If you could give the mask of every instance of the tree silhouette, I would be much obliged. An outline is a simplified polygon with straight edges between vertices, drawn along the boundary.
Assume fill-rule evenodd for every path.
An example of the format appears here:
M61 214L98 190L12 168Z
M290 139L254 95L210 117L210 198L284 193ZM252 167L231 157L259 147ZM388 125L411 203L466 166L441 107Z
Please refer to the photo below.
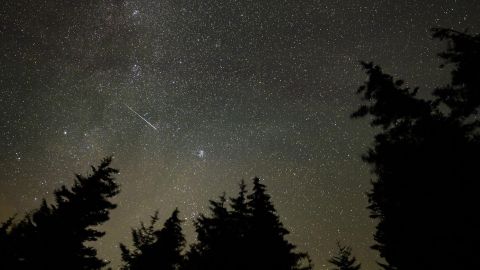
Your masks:
M304 267L301 266L302 261L308 258L306 254L294 252L295 246L286 240L285 237L289 232L280 221L275 209L270 200L270 196L266 193L266 189L265 185L261 183L259 178L253 178L253 189L252 193L248 195L248 204L251 215L251 229L250 236L251 240L250 245L252 255L256 264L256 269L311 269L310 263Z
M236 255L234 263L234 269L251 269L252 265L248 258L251 247L251 239L249 238L252 224L251 223L251 217L247 202L247 189L244 180L242 180L239 185L239 191L237 197L230 198L230 205L231 209L229 219L231 231L230 232L232 243L229 248L229 252Z
M237 197L231 198L230 199L231 203L230 205L232 209L233 209L232 214L238 221L244 221L248 215L248 207L246 199L247 193L246 185L244 181L245 180L242 180L239 185L240 190Z
M285 239L288 232L281 223L264 185L260 183L259 178L254 178L253 182L254 186L252 193L247 195L246 187L242 180L237 198L231 198L231 209L227 209L225 194L216 201L210 201L210 216L201 215L196 221L197 243L193 244L187 255L186 269L249 269L253 270L284 269L294 270L299 269L311 269L311 265L307 254L294 252L295 246Z
M122 259L124 263L123 269L127 270L146 269L157 269L172 270L179 269L183 262L183 257L182 253L185 243L185 239L182 231L180 219L178 217L179 212L176 208L170 217L164 224L163 228L159 230L155 229L155 225L158 220L158 211L151 218L150 224L147 228L142 222L139 229L133 229L132 234L133 242L135 250L131 251L124 245L120 243L120 248L122 252Z
M371 116L371 125L381 128L375 138L374 145L362 159L371 165L377 178L372 182L373 189L368 193L371 216L379 221L374 237L377 243L374 247L386 261L384 269L471 269L478 268L474 252L477 248L479 238L478 229L480 225L477 218L480 202L476 193L479 187L478 158L480 143L478 131L477 109L480 102L480 37L445 29L434 29L433 37L448 41L449 47L445 53L440 54L447 64L453 64L451 85L433 90L433 100L424 100L416 96L418 88L412 90L404 86L403 81L394 79L372 63L362 63L369 79L358 91L362 96L365 103L351 116L356 117Z
M149 253L150 248L156 240L155 233L155 226L158 220L158 212L154 212L156 213L150 218L150 224L147 228L142 221L139 229L132 229L132 235L134 250L130 251L125 245L121 243L120 246L122 258L124 265L121 269L137 269L142 266L150 265L152 264L151 260L156 258Z
M16 223L11 220L7 221L0 229L0 248L9 252L2 252L0 263L1 269L99 269L108 263L98 258L96 250L92 247L85 244L91 241L95 241L106 233L93 228L109 220L109 211L117 207L109 200L119 192L119 187L112 176L119 171L110 167L111 158L105 158L98 167L92 167L93 173L87 177L77 175L74 184L70 190L64 186L54 192L55 198L55 203L49 206L44 199L39 208Z
M0 266L6 267L13 266L15 261L16 256L16 252L12 248L12 238L10 234L11 229L14 225L15 215L6 221L1 224L0 229Z
M226 201L225 195L223 195L217 200L210 200L210 208L211 216L201 215L194 223L197 234L197 243L193 244L187 254L187 263L185 267L187 269L232 269L234 266L234 254L230 252L230 247L232 246L233 228L228 210L225 205Z
M343 246L339 243L337 243L338 249L338 254L334 256L328 261L336 267L331 270L358 270L362 267L361 266L358 262L357 264L356 258L351 254L351 247L345 246Z
M449 29L435 28L433 31L433 37L440 40L446 40L448 44L447 50L439 54L446 64L452 64L453 68L451 73L452 79L449 85L435 89L433 95L438 98L434 102L445 104L450 110L450 117L463 121L474 115L478 115L478 108L480 104L480 79L479 75L480 59L480 35L473 36L460 32ZM473 125L478 128L478 122Z

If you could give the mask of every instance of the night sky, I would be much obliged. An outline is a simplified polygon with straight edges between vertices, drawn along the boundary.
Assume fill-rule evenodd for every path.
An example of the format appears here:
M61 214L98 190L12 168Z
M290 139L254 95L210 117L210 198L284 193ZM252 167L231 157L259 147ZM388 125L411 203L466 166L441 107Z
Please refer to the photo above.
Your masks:
M446 72L439 70L436 55L446 45L430 39L429 28L442 26L476 33L480 27L480 4L475 0L386 1L294 0L221 1L201 0L86 0L82 1L50 0L2 0L0 11L0 222L17 212L21 215L38 206L42 198L52 199L51 192L63 184L72 185L75 173L88 173L89 165L98 165L102 157L114 154L114 168L120 169L121 192L114 200L119 204L104 227L108 234L96 244L102 257L113 261L113 267L120 264L118 242L130 242L130 228L138 226L140 220L146 221L158 209L163 221L177 206L186 221L184 227L190 243L194 240L192 221L200 213L207 213L208 202L225 192L230 196L236 195L240 179L250 180L254 176L262 177L285 226L292 232L288 239L310 254L317 269L325 269L326 262L336 249L336 240L352 246L354 253L366 269L376 268L377 254L370 249L375 224L368 216L366 195L372 176L360 157L370 144L375 131L363 120L352 120L348 117L360 105L355 90L366 79L358 60L374 61L388 72L424 89L423 95L434 86L447 82Z

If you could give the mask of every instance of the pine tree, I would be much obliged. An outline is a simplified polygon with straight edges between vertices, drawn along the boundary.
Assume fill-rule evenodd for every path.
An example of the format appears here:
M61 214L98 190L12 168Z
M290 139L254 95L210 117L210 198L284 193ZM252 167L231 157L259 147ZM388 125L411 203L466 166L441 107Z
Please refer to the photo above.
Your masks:
M177 208L164 224L163 228L159 230L154 228L158 220L158 211L151 218L150 225L146 227L142 222L139 229L133 229L132 234L134 250L130 251L125 245L120 244L120 248L122 252L122 259L124 263L123 269L127 270L146 269L159 269L172 270L179 269L183 262L183 249L185 244L185 240L181 226L181 221L178 217L179 213Z
M478 267L475 253L480 225L476 216L479 211L480 202L476 193L479 188L477 156L480 149L478 110L480 102L480 35L474 36L446 29L434 29L434 37L449 42L449 47L445 53L440 54L447 64L453 64L452 81L449 85L433 90L433 99L424 100L417 96L417 89L412 90L404 86L403 81L394 79L372 63L363 63L369 79L358 91L365 102L352 116L357 117L371 116L371 125L380 128L373 145L364 157L365 161L371 165L376 176L372 189L368 195L371 217L379 220L374 238L377 243L373 246L386 261L384 269L473 269Z
M196 221L197 243L193 244L187 255L188 261L185 269L213 270L220 269L242 270L246 269L255 270L277 270L286 269L291 270L312 269L307 254L294 252L295 246L287 241L284 237L288 232L281 223L275 209L270 201L270 197L266 192L265 186L261 184L259 179L255 177L253 192L247 195L246 185L242 180L238 196L230 199L231 209L227 208L224 194L218 201L210 201L210 216L201 215Z
M240 190L237 197L231 198L230 199L231 203L230 205L233 211L232 213L237 216L239 217L243 217L247 215L248 213L248 207L246 201L247 191L245 182L242 180L239 185Z
M163 229L156 234L157 240L153 248L160 251L162 255L160 257L164 259L164 263L159 268L167 270L172 270L179 269L183 263L184 259L183 253L183 249L185 245L185 239L182 230L181 225L181 221L178 216L179 212L177 208L172 214L170 218L165 222Z
M230 269L233 267L232 260L232 254L230 248L233 239L232 232L232 225L230 222L230 215L226 205L226 198L224 194L217 200L210 200L210 208L211 215L209 216L202 214L200 216L194 223L197 234L197 242L192 245L187 255L187 260L186 269L207 269L211 270L222 269Z
M251 269L271 269L279 270L283 269L287 270L298 269L311 269L310 261L307 254L303 253L298 253L294 252L295 246L286 240L285 237L289 232L283 225L280 220L273 205L270 200L270 195L267 194L265 185L261 183L259 178L255 177L253 180L253 192L247 196L248 200L247 203L251 216L250 224L251 228L249 233L250 259L254 264ZM307 264L303 265L306 260Z
M147 227L142 221L140 224L140 228L136 229L132 229L131 233L132 235L134 250L130 251L124 244L120 243L121 255L122 259L124 263L123 269L137 269L146 268L147 266L152 264L152 260L154 260L149 252L149 250L156 240L155 233L155 226L158 220L158 210L150 219L150 223Z
M247 203L247 189L244 180L242 180L239 185L239 191L237 197L230 198L231 204L230 202L231 209L229 218L230 236L231 242L229 246L229 253L234 254L231 258L232 262L230 269L235 270L250 269L252 266L248 259L250 246L249 243L250 238L249 237L251 229L251 215L250 215Z
M2 233L4 238L8 238L10 258L2 258L1 263L6 263L2 268L9 269L99 269L106 265L106 261L97 258L97 252L93 247L86 245L88 242L95 241L106 234L94 228L109 219L109 211L117 207L109 200L119 192L119 187L112 176L119 171L110 167L111 158L105 158L97 168L92 167L93 173L87 177L76 175L76 180L71 190L63 186L54 192L55 198L55 203L49 206L44 199L39 208L15 224L10 224L7 234Z
M331 258L328 262L329 262L335 266L337 268L332 268L332 270L360 270L361 266L358 262L357 264L356 258L351 254L351 247L345 246L343 246L339 243L337 243L338 249L338 254Z
M14 225L15 215L4 222L0 226L0 266L6 267L15 265L16 258L15 251L12 247L14 246L12 242L12 238L10 234L11 229Z

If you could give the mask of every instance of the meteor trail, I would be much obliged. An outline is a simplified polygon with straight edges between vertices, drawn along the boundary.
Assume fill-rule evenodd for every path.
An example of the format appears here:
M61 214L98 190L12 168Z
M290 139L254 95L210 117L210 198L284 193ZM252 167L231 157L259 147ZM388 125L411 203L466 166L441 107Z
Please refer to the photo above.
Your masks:
M155 130L156 130L158 129L147 120L139 114L129 106L126 104L124 104L128 109L134 113L139 117L151 127Z

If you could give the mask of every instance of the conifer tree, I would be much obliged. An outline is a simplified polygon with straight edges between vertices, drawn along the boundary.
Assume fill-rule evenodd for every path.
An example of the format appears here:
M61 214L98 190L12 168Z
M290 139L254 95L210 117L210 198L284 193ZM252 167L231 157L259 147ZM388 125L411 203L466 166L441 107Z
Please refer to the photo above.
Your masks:
M13 245L12 241L12 237L10 234L11 230L14 225L15 215L4 222L0 226L0 266L6 267L9 266L13 266L16 260L15 250L12 249Z
M260 183L259 179L255 177L253 190L251 194L247 194L245 182L240 182L240 190L237 196L230 199L230 210L226 204L225 194L218 201L210 201L210 216L201 215L196 221L197 241L187 254L187 263L185 269L214 270L219 269L242 270L246 269L253 270L277 270L286 269L290 270L311 269L311 264L307 254L294 252L295 246L287 241L284 236L289 233L281 223L264 185Z
M181 221L178 216L179 212L177 208L166 221L162 229L156 229L155 226L158 220L158 211L151 218L150 225L146 227L142 222L140 228L132 230L132 234L134 250L130 251L125 245L120 244L120 248L122 252L122 259L124 263L123 269L127 270L148 269L159 269L172 270L179 269L183 262L183 248L185 244L185 240L181 226Z
M118 246L120 247L122 260L124 264L122 269L140 269L147 266L152 264L151 260L154 260L151 255L149 251L156 240L155 233L155 226L158 221L158 211L156 211L150 219L150 223L147 227L143 222L140 222L140 227L131 231L134 249L132 251L127 248L127 246L122 243Z
M432 99L423 99L416 96L418 88L412 90L404 86L404 82L384 73L381 68L370 63L362 63L369 78L358 90L365 103L354 113L353 117L371 116L371 125L380 128L373 145L364 157L365 161L371 165L376 177L372 183L373 187L368 195L371 217L379 220L374 238L377 243L373 246L387 262L382 267L389 269L471 269L479 268L474 250L478 249L478 229L480 225L477 218L480 202L476 193L480 187L478 165L478 155L480 148L478 109L480 102L480 35L474 36L447 29L434 29L434 38L448 41L447 51L439 55L452 67L451 83L443 87L434 89Z
M231 203L230 205L233 211L232 212L233 214L238 216L239 217L243 217L247 215L248 215L248 208L246 200L247 192L246 185L243 179L240 183L239 186L240 190L237 197L231 198L230 199Z
M251 269L252 265L248 259L249 255L249 251L251 247L249 242L250 240L249 236L251 231L251 216L249 212L247 201L247 189L244 180L242 180L239 185L239 191L237 197L230 198L231 204L230 202L231 209L229 219L231 229L230 232L231 236L230 237L229 253L234 254L231 258L232 261L231 270Z
M232 269L229 267L233 267L232 260L232 254L229 246L232 244L232 225L230 222L230 215L226 205L226 198L224 194L217 200L210 200L210 208L211 215L207 216L203 214L195 221L195 229L197 233L197 242L192 245L187 255L187 260L186 269L209 269L213 270L220 269Z
M358 262L357 264L356 258L351 254L351 247L345 246L340 245L340 243L337 243L338 249L338 254L332 257L332 258L328 261L336 267L331 269L332 270L360 270L361 266Z
M284 238L289 232L283 225L280 220L273 205L270 200L270 195L267 194L265 185L261 183L259 178L255 177L253 180L253 188L252 193L248 195L247 205L251 214L249 238L250 252L249 254L254 265L252 269L274 269L279 270L283 269L287 270L298 269L311 269L310 261L306 253L298 253L294 252L295 246ZM307 264L303 265L306 260Z
M119 187L112 176L119 172L110 167L111 158L105 158L98 167L92 167L93 173L86 177L77 174L73 187L69 189L64 186L54 192L55 198L55 203L49 206L44 199L39 208L15 224L7 223L8 227L2 226L2 237L9 245L9 257L1 258L2 269L100 269L108 263L98 258L96 250L87 243L95 241L104 235L105 233L95 228L109 219L109 212L117 206L109 200L119 192Z

